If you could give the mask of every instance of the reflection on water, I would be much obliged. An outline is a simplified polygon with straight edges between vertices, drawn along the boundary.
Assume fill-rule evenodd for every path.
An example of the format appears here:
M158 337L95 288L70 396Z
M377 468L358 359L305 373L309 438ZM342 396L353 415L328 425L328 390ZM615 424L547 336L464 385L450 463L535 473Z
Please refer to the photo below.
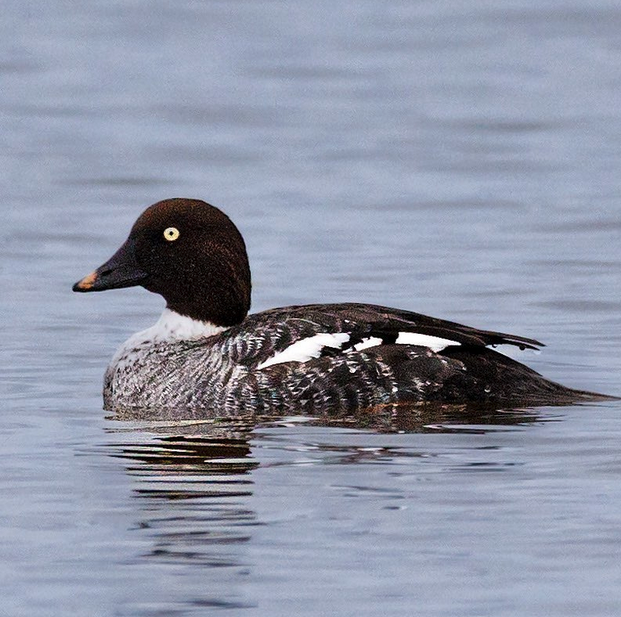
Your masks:
M250 539L249 527L257 524L257 515L248 509L246 498L252 494L252 482L248 473L259 464L252 458L248 440L236 435L238 430L232 427L230 431L215 429L212 436L206 437L200 429L191 436L179 434L151 438L142 432L132 431L134 439L106 445L110 456L127 460L126 472L135 480L133 495L138 501L135 529L152 538L152 550L138 558L163 564L189 564L213 567L243 568L248 564L237 547ZM216 605L232 604L219 599L212 602ZM189 431L189 427L183 427L183 432Z
M134 479L133 497L137 500L138 517L134 529L151 539L152 549L139 558L169 564L191 563L211 567L245 568L250 566L242 548L251 539L253 527L259 524L258 515L247 506L254 489L251 472L260 464L253 454L253 448L270 448L270 442L256 434L257 429L280 426L335 427L390 433L431 431L448 433L458 431L483 433L493 427L531 424L539 420L535 410L421 404L373 408L356 416L328 417L246 418L205 420L169 410L158 413L139 410L112 415L108 431L113 438L105 447L109 456L126 461L126 473ZM393 460L422 454L389 447L371 447L344 444L315 443L295 445L294 450L302 454L312 451L315 462L324 465L348 465ZM232 604L220 598L210 600L217 606ZM269 465L291 464L280 460ZM366 490L363 486L351 490ZM239 608L244 604L232 603Z
M522 406L511 407L489 403L450 404L433 402L380 405L350 413L331 412L318 416L293 416L285 418L278 414L267 415L263 414L222 417L204 410L168 409L124 409L115 412L107 418L122 423L117 430L146 430L153 433L174 434L178 436L204 437L210 440L243 440L249 438L254 427L272 423L295 422L316 426L329 426L372 430L378 432L397 432L402 433L455 430L461 425L480 425L483 432L485 426L520 425L536 422L539 418L537 408Z
M437 403L416 403L418 404L378 406L352 415L334 415L311 419L312 424L323 426L339 426L383 432L409 433L414 432L451 432L457 430L467 430L468 425L478 425L480 431L490 430L492 426L505 426L528 424L538 421L536 409L525 407L512 408L481 404L471 404L453 405Z

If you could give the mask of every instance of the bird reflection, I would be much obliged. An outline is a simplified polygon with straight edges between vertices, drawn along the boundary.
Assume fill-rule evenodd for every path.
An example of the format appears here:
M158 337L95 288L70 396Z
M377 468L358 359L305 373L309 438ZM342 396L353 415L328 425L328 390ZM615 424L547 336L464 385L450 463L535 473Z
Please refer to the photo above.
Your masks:
M289 417L220 417L216 413L176 410L119 410L109 417L108 431L113 435L112 443L107 444L109 455L126 461L126 471L134 480L133 493L136 515L135 529L146 541L146 550L136 559L150 563L176 567L188 566L193 573L209 567L212 593L200 600L214 606L245 608L243 582L252 568L246 547L260 521L254 509L252 472L259 464L253 449L258 452L262 442L257 427L273 427L303 420L305 425L361 429L380 433L439 431L453 432L457 430L483 432L504 426L527 425L540 420L539 413L529 408L513 409L467 405L454 406L427 403L416 405L394 405L374 407L352 415L328 415L307 418ZM363 464L370 456L390 458L406 454L391 448L369 451L349 443L342 446L315 444L318 450L324 450L326 464Z
M249 472L259 464L253 459L248 441L251 427L240 422L227 426L207 425L203 422L179 421L174 425L152 420L142 424L125 416L123 424L112 427L111 431L124 438L111 444L110 456L127 460L126 470L135 480L133 495L139 502L136 529L150 537L152 548L140 558L170 564L190 564L238 570L247 568L245 556L241 547L249 540L251 527L257 524L256 513L248 507L253 485Z
M337 415L332 414L313 419L312 424L324 426L344 426L356 429L364 429L388 433L445 432L468 431L484 432L497 429L502 426L528 425L539 421L541 416L536 409L529 407L503 407L492 404L473 403L461 404L449 404L430 402L423 403L393 404L374 407L358 412L354 415L347 414Z
M394 403L358 410L353 413L327 413L316 416L292 416L304 420L305 424L317 426L346 426L353 429L363 429L381 432L421 432L443 430L451 432L461 426L476 425L482 432L493 427L523 425L534 423L549 415L549 411L554 405L536 408L528 405L507 407L491 403L476 403L452 404L433 402ZM221 416L217 410L193 409L133 409L116 409L110 419L136 424L152 433L168 433L172 431L176 436L187 435L202 435L211 442L218 437L226 439L245 439L255 427L282 422L283 418L281 414L239 416ZM542 417L542 410L547 410Z

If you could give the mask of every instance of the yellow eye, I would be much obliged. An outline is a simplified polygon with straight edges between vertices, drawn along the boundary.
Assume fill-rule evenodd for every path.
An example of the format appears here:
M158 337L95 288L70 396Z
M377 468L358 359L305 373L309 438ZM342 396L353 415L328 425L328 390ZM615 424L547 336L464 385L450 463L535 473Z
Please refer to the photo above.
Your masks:
M174 241L179 238L180 233L178 229L174 227L169 227L164 230L163 234L165 239L170 242Z

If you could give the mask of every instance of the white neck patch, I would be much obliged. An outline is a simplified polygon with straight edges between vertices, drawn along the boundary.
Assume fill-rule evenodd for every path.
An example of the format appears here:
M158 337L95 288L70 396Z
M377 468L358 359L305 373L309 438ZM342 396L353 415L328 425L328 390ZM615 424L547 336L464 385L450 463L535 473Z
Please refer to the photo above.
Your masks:
M153 326L135 334L131 338L127 340L123 347L127 348L149 343L169 342L200 339L215 335L225 330L225 327L215 325L211 323L199 321L186 316L181 315L167 308L165 308L160 318Z
M225 327L215 325L209 322L205 322L181 315L167 308L165 308L160 318L152 328L155 339L160 341L181 340L192 340L212 336L225 330Z

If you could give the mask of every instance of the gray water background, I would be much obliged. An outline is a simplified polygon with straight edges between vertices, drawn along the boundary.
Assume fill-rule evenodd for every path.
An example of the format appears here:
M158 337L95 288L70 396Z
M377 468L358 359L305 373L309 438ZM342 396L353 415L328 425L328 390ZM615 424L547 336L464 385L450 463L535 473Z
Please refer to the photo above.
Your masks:
M70 294L71 284L113 254L142 208L164 197L199 197L223 207L246 236L254 273L254 310L292 303L352 300L385 304L545 340L543 354L517 353L530 366L568 385L621 395L621 8L617 2L537 1L430 2L94 1L4 0L0 22L0 395L0 592L3 616L29 616L343 615L434 616L618 615L621 607L621 406L618 402L486 414L410 419L387 426L327 425L302 418L218 426L109 418L101 409L101 377L107 361L127 335L153 323L163 304L140 288L81 297Z

